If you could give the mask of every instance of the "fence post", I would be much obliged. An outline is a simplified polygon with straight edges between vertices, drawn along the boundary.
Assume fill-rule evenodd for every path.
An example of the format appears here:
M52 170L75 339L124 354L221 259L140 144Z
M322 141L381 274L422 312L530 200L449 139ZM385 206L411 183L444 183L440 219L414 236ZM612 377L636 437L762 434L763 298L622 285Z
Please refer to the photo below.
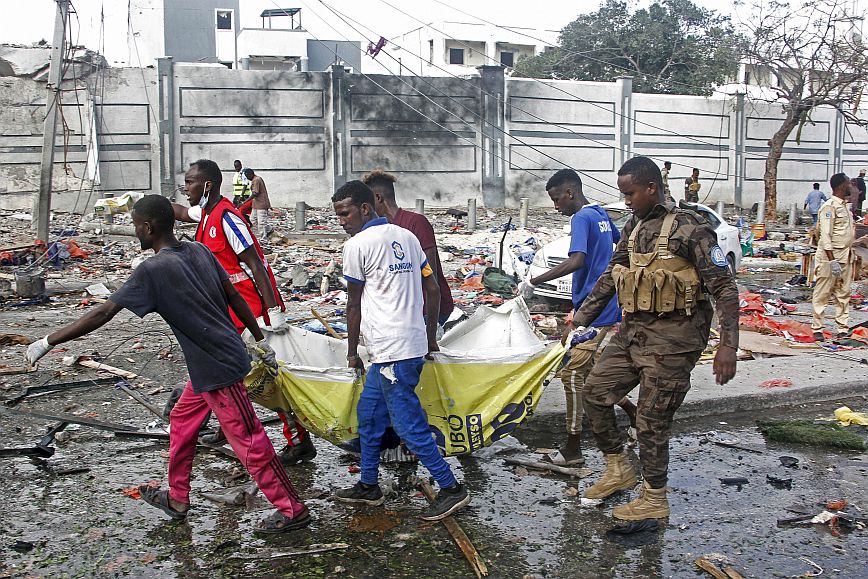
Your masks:
M483 202L486 207L504 207L506 202L505 183L505 161L506 156L504 144L505 119L504 110L505 80L503 66L479 66L482 92L483 112L481 123L482 147L481 155L482 161L482 190Z

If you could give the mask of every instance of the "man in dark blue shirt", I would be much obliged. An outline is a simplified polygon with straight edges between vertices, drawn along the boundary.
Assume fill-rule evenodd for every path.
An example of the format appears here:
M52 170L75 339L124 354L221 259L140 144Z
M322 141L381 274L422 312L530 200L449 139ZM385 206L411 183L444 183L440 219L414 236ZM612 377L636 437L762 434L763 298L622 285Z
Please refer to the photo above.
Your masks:
M582 191L582 184L579 175L571 169L563 169L556 172L546 184L546 189L556 209L561 213L571 217L571 240L568 259L543 274L521 283L519 290L525 298L533 296L533 286L572 274L572 298L574 311L578 309L608 265L613 253L614 244L620 239L620 234L603 208L588 201ZM612 300L592 324L597 333L570 348L568 360L559 373L566 395L566 423L568 435L566 443L547 457L554 464L568 466L584 463L580 446L583 413L582 394L585 379L592 368L607 334L622 318L617 296L613 296ZM625 396L619 403L634 425L636 408ZM572 329L571 319L566 323L565 338Z
M167 198L149 194L137 202L132 211L133 226L143 249L153 249L157 255L145 261L107 301L67 326L31 344L26 353L31 366L55 346L85 335L103 326L124 307L140 317L156 312L169 324L183 351L190 377L180 398L172 410L168 472L169 490L159 490L144 485L139 488L143 499L175 519L185 519L189 508L190 480L199 429L210 411L215 414L231 446L266 497L278 509L255 529L259 532L272 533L301 529L310 523L311 517L291 483L253 409L243 382L250 368L250 356L229 315L230 306L258 342L251 349L252 356L271 366L276 366L274 351L269 347L249 307L209 249L200 243L179 242L173 234L174 212Z

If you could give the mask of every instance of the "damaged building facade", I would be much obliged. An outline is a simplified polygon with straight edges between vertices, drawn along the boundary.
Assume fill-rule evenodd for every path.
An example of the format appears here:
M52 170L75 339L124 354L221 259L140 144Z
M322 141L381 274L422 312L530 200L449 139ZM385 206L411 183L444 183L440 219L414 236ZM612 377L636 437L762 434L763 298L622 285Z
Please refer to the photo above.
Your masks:
M584 172L588 197L606 203L618 199L615 170L633 154L674 162L670 180L678 184L696 166L703 176L707 203L719 200L745 207L762 199L766 141L781 119L780 106L747 100L743 95L700 97L633 93L629 77L610 83L510 79L501 66L482 66L474 77L427 77L362 74L342 63L323 71L237 70L218 63L184 63L167 56L144 68L113 68L92 51L76 50L67 55L55 148L53 210L88 212L98 197L130 191L175 194L188 164L201 157L214 159L230 173L233 159L240 159L267 180L273 204L288 207L299 201L324 206L337 186L379 166L399 175L404 205L419 197L434 206L456 205L477 197L486 207L513 206L524 196L537 206L550 203L542 185L554 169L570 166ZM42 129L48 91L45 84L49 48L2 46L0 58L0 209L27 209L38 187ZM823 182L838 170L854 174L868 163L868 133L865 128L847 124L835 109L819 108L802 131L800 143L788 142L779 170L779 203L802 202L806 183Z

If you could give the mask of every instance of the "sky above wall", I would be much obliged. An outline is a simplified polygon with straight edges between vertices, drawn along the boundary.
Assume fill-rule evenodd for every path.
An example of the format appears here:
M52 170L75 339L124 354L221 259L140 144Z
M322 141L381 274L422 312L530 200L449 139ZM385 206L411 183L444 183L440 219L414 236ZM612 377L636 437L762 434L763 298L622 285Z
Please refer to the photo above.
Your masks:
M524 0L477 0L470 2L455 0L412 2L392 0L327 0L327 4L344 15L363 24L380 35L390 38L419 27L421 22L459 21L480 23L476 16L499 25L555 30L559 30L578 16L580 11L591 12L599 6L596 2L576 2L572 0L545 0L535 3ZM99 50L102 42L106 47L106 57L111 64L138 65L128 52L126 16L128 2L123 0L72 0L78 16L72 27L72 41L94 50ZM316 0L240 0L240 27L257 28L262 26L261 12L266 9L301 7L302 26L319 39L341 40L345 37L352 40L366 40ZM52 39L56 6L54 0L31 0L27 2L4 0L4 16L0 21L0 43L27 44ZM700 5L727 13L732 11L731 1L694 0ZM275 18L271 23L274 28L289 27L289 18ZM105 15L105 26L100 25L101 10ZM408 13L404 15L384 2ZM463 14L458 10L464 10L473 16ZM648 5L646 0L639 5Z

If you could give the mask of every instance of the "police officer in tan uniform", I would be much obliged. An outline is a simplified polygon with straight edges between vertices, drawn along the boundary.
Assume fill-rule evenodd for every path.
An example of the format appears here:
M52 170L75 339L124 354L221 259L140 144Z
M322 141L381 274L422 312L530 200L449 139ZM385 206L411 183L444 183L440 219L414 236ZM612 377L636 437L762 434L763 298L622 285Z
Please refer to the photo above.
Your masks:
M625 226L611 262L573 319L579 329L593 321L616 291L625 313L619 333L614 336L587 378L584 390L584 405L598 446L605 456L607 468L600 480L584 491L585 498L600 499L637 485L635 470L623 452L623 436L615 421L614 404L639 384L637 432L644 482L637 499L612 510L615 518L629 520L666 517L670 514L666 493L671 422L690 387L690 374L707 343L714 310L710 298L715 300L720 326L720 345L714 359L713 368L717 383L723 385L735 375L739 312L738 290L711 224L696 213L665 202L661 174L655 163L644 156L628 160L618 172L618 186L634 216Z
M815 340L823 341L823 318L825 309L832 296L836 309L836 323L839 337L849 336L849 305L853 275L853 254L850 249L854 239L854 227L852 215L847 206L846 200L853 192L855 188L848 177L843 172L831 176L832 197L821 206L818 215L818 233L819 237L815 259L815 285L812 298L813 311L812 328Z

